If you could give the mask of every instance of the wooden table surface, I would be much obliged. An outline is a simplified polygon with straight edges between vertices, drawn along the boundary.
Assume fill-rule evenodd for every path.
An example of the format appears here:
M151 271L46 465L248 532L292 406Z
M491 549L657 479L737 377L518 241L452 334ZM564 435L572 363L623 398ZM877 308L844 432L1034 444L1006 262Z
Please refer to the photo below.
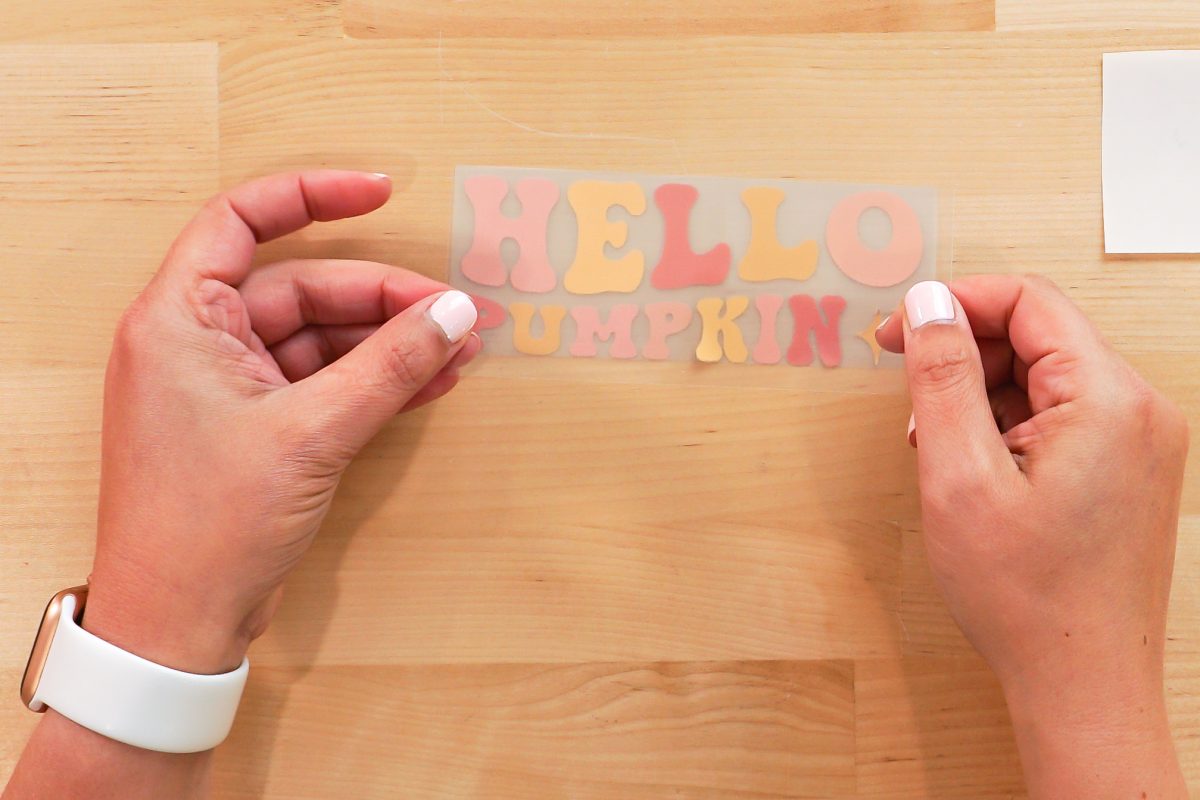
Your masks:
M384 260L440 277L447 273L453 167L465 163L936 185L952 222L954 272L1033 271L1056 278L1134 364L1200 422L1200 259L1103 256L1100 160L1101 53L1111 50L1200 47L1200 4L1192 0L315 0L212 0L204 2L45 0L0 8L0 698L0 768L7 774L36 718L17 703L17 685L38 614L49 594L87 575L93 544L102 371L115 317L146 281L175 232L209 193L255 175L314 164L389 171L399 187L389 206L363 219L319 226L265 249L264 257L335 254ZM288 603L251 653L254 668L234 733L218 754L218 795L233 798L1007 798L1024 796L1012 735L998 686L948 618L924 566L912 454L902 436L909 409L904 393L854 395L564 374L513 375L485 364L447 399L395 422L353 464L317 543L289 583ZM1186 774L1200 790L1200 468L1191 458L1169 627L1167 694Z

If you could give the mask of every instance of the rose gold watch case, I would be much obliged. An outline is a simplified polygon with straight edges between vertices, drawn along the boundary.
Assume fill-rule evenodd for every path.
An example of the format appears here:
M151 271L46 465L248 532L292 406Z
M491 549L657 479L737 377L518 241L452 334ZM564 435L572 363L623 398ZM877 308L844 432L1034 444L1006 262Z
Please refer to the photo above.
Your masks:
M88 585L83 585L65 589L55 594L48 603L42 617L20 686L21 699L27 708L39 713L46 711L46 706L33 707L33 699L36 693L62 611L63 599L69 595L74 595L77 599L74 618L77 623L81 620L88 593Z

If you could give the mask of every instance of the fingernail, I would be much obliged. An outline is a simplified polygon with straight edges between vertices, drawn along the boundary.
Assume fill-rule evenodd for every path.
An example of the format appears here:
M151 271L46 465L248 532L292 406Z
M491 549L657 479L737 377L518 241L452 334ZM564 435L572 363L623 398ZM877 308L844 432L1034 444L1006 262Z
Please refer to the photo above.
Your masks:
M376 172L371 174L372 177L378 180L390 180L390 177L387 173Z
M908 422L906 438L911 446L916 446L915 433L915 414L910 414L910 418Z
M916 284L909 289L905 297L905 308L910 328L915 330L929 323L952 323L955 319L955 307L950 291L946 285L937 281L924 281Z
M471 330L477 319L478 311L468 295L460 291L451 290L442 294L429 308L427 313L434 323L438 325L451 343L456 343L464 338Z

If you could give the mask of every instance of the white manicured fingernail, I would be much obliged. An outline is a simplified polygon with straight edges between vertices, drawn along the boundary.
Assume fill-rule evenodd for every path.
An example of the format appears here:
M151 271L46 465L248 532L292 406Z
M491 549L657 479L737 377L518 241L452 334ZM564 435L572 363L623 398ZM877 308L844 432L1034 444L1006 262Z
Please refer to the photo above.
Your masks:
M947 286L939 281L924 281L916 284L909 289L905 297L905 307L910 329L915 330L929 323L952 323L955 319L955 308L952 296Z
M385 173L377 172L371 174L371 176L379 180L390 180L390 176Z
M915 431L915 414L910 414L910 418L908 422L906 438L911 446L916 446Z
M451 290L442 294L429 308L427 313L434 323L440 328L451 343L456 343L467 335L477 320L478 313L474 304L468 295L460 291Z

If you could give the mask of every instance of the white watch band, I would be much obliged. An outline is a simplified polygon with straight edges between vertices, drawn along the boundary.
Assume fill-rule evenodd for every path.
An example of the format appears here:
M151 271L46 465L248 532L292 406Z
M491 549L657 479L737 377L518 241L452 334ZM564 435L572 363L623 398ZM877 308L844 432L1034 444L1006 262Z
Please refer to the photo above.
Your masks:
M62 599L63 607L31 707L39 711L44 704L84 727L110 738L144 749L176 753L198 752L211 749L224 740L231 727L248 673L248 658L233 672L215 675L200 675L171 669L131 654L83 630L73 621L78 599L69 594Z

